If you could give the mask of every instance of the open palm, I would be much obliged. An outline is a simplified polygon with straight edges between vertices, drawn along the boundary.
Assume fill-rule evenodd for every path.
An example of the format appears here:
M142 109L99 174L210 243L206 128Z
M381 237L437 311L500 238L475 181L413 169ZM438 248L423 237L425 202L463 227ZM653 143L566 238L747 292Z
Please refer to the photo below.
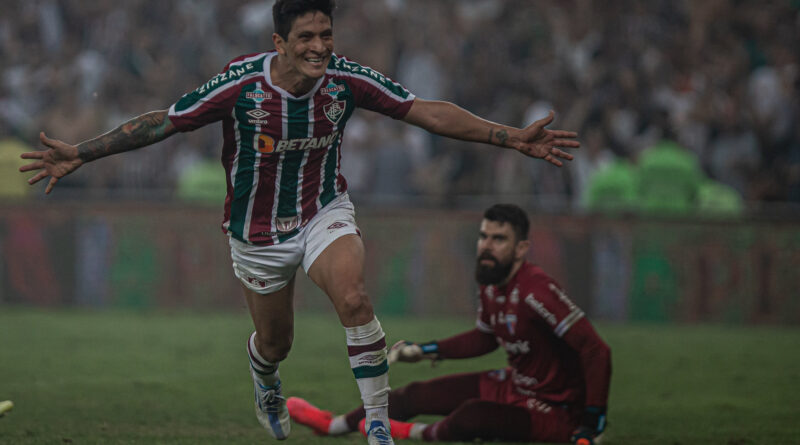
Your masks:
M560 167L563 164L559 158L572 160L574 156L560 149L563 148L580 148L580 143L574 139L578 137L576 132L557 130L551 130L544 128L553 121L554 117L553 111L549 112L548 116L533 123L521 131L518 136L509 139L508 143L518 151L528 156L542 159Z
M18 168L20 172L35 171L39 171L36 175L29 179L28 183L32 185L49 176L50 180L46 188L45 193L49 194L59 179L74 171L82 165L83 161L79 158L77 147L58 140L50 139L42 131L40 134L40 140L48 149L43 151L29 152L21 154L21 158L26 159L35 159L36 161Z

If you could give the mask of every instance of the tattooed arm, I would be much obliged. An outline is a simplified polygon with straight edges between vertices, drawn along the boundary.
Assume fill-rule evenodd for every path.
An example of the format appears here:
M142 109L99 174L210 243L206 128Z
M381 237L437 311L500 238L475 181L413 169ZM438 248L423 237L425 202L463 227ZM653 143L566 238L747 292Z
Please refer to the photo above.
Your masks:
M575 132L545 129L545 126L552 122L554 116L553 111L545 118L535 122L524 129L520 129L499 124L483 119L452 103L440 101L429 101L415 98L411 108L403 121L418 126L430 132L451 138L474 142L481 142L508 148L512 148L530 157L541 158L557 166L562 166L561 158L571 161L574 157L559 148L576 148L580 146Z
M48 195L59 179L74 171L85 163L102 157L143 147L163 140L177 131L167 115L167 110L149 112L137 117L104 134L75 146L49 138L41 131L40 140L48 149L44 151L30 152L21 154L22 159L36 159L31 163L20 167L20 172L39 170L35 176L28 180L29 184L34 184L50 175L50 180L45 191Z
M163 140L177 131L167 116L168 110L150 112L137 117L102 135L90 140L78 144L77 148L79 158L85 163L102 157L143 147Z

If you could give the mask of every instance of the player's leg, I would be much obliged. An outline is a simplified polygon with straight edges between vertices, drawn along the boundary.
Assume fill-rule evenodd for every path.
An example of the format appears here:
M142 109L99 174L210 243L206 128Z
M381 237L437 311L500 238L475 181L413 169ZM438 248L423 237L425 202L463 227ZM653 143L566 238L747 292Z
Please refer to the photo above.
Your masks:
M387 405L389 388L385 338L381 326L374 314L370 300L365 291L363 274L364 262L364 248L360 236L353 234L347 234L330 243L319 255L308 270L308 275L330 298L345 329L348 352L351 366L358 385L366 412L367 428L372 432L370 440L375 441L373 437L381 437L383 440L375 443L392 443L386 433L389 429Z
M444 376L421 382L413 382L396 390L391 391L389 397L389 418L396 420L404 421L419 415L448 415L466 401L480 396L479 386L481 373L464 373ZM343 416L349 431L356 431L359 422L364 416L364 410L362 406Z
M255 328L247 343L247 350L254 386L256 415L260 423L277 439L285 439L290 431L290 419L285 399L282 394L280 375L278 369L279 363L287 357L293 341L293 307L294 275L303 253L291 240L276 246L253 246L231 239L231 253L235 274L240 280Z
M293 335L293 297L294 277L288 285L277 291L267 295L259 294L243 285L244 292L255 328L248 341L247 348L254 385L256 414L259 421L276 439L285 439L290 431L290 421L285 399L282 393L280 376L278 368L280 362L286 358L292 345Z
M419 430L418 437L410 437L427 441L471 441L478 439L489 441L496 440L514 442L530 441L531 423L531 417L529 411L521 407L477 399L472 399L463 403L445 418Z
M466 401L480 396L479 386L481 372L448 375L422 382L415 382L390 392L389 397L389 413L392 437L408 439L412 425L402 422L421 414L438 415L446 415L452 412L460 405ZM289 398L288 405L292 419L313 429L319 434L328 435L339 435L357 431L365 416L365 409L361 406L344 415L334 416L329 412L318 408L303 399Z

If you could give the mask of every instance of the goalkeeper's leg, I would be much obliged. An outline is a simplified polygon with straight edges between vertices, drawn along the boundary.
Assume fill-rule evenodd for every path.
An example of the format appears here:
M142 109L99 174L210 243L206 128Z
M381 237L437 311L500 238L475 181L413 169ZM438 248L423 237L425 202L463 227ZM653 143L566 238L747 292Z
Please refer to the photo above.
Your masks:
M466 373L449 375L426 381L412 383L389 393L389 417L395 420L404 421L419 415L447 415L454 411L457 407L467 400L480 397L479 391L480 373ZM342 416L334 418L335 425L331 425L337 431L356 431L360 420L366 417L362 406Z

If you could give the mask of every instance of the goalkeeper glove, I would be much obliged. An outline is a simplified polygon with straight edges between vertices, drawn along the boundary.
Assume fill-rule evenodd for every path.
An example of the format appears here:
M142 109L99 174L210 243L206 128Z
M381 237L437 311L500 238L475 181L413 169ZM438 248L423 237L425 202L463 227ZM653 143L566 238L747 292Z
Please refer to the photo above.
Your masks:
M388 364L390 365L396 362L405 362L412 363L420 361L424 359L428 359L434 362L439 359L438 352L438 345L435 341L423 344L419 344L403 340L394 344L390 350L387 357Z
M572 433L571 442L576 445L595 445L599 443L600 437L606 425L606 408L597 406L587 406L584 410L579 427Z

